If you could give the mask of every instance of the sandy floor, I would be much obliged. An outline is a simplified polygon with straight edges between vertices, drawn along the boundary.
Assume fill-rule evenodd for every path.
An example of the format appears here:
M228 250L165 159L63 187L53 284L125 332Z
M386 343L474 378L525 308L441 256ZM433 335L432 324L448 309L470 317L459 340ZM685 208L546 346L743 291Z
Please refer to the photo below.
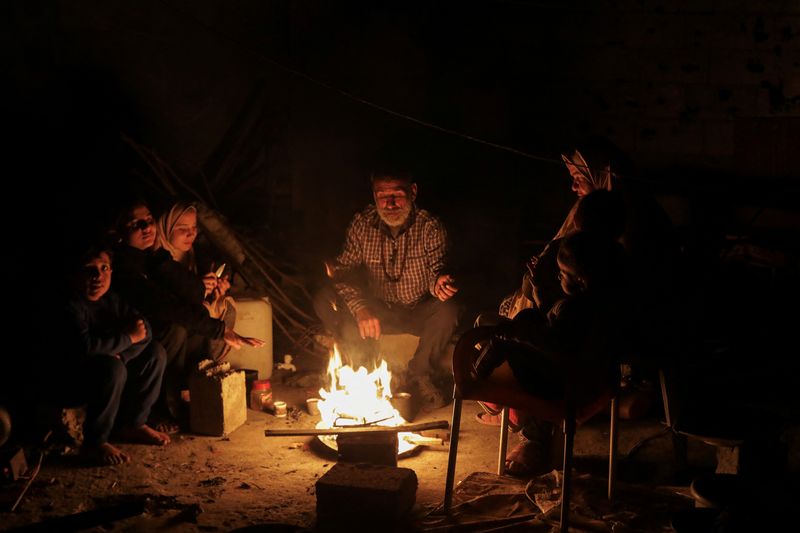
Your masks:
M148 497L143 513L114 522L113 530L140 531L154 529L173 531L225 531L268 522L277 522L312 528L315 523L315 482L336 462L335 454L320 447L312 437L264 437L264 428L312 427L317 420L302 409L308 388L288 386L275 382L275 396L289 403L291 416L280 420L270 414L248 410L248 421L226 438L206 437L183 434L174 436L171 444L165 447L126 444L120 445L134 458L130 464L111 467L82 467L69 455L48 454L41 471L16 512L0 514L2 527L10 528L100 508L125 509L125 505L144 496ZM492 472L496 470L497 428L476 423L474 417L480 407L468 401L464 407L456 480L460 480L472 472ZM412 456L400 459L399 466L414 469L419 481L415 512L420 515L442 502L448 454L446 445L418 449ZM671 485L689 482L677 479L669 438L658 437L637 452L634 460L620 464L620 479L629 481ZM576 440L577 468L604 477L608 450L608 419L601 416L580 429ZM620 452L624 457L641 438L659 433L662 424L655 418L636 421L622 421ZM693 460L703 468L713 469L714 452L698 446L692 449ZM413 421L450 420L452 407L448 406ZM21 484L4 491L6 499L17 494ZM29 453L28 463L35 464L38 454ZM64 530L62 526L49 525L47 530ZM109 529L97 526L97 532Z

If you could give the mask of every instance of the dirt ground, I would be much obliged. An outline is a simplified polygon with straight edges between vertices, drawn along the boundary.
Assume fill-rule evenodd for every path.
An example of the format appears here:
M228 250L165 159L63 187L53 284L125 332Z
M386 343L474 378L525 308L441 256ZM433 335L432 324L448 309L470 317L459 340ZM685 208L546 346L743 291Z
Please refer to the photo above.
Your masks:
M120 445L133 457L130 464L107 467L82 467L70 453L62 455L64 447L52 447L44 458L41 470L16 511L0 513L0 528L10 529L44 522L46 531L71 529L63 523L45 521L80 513L90 521L85 525L96 531L227 531L270 523L281 523L309 529L315 528L315 482L336 463L336 454L311 437L265 437L264 428L312 428L317 419L305 412L305 398L315 390L313 380L294 379L282 384L280 375L273 378L275 398L288 401L289 417L281 419L267 413L248 410L247 422L226 437L211 437L182 434L173 436L173 442L165 447L125 444ZM645 419L621 422L619 453L624 457L643 437L656 436L631 459L620 463L620 479L626 482L669 485L685 492L689 479L677 479L670 439L663 437L659 412ZM456 473L456 482L473 472L496 472L498 428L477 423L474 417L480 408L473 402L465 402ZM399 466L414 470L419 482L414 513L419 518L442 502L449 449L446 444L418 448L411 456L399 459ZM576 468L604 480L608 449L608 418L600 416L579 429L575 444ZM714 451L707 446L692 445L690 457L698 468L714 471ZM414 422L451 419L451 406L417 417ZM22 486L21 481L3 490L4 501L14 501ZM39 454L34 450L27 450L29 465L35 465ZM106 509L111 515L102 518L92 517L90 511ZM127 510L135 516L116 520L113 513ZM444 438L450 434L445 430L437 432ZM136 507L144 499L144 509Z

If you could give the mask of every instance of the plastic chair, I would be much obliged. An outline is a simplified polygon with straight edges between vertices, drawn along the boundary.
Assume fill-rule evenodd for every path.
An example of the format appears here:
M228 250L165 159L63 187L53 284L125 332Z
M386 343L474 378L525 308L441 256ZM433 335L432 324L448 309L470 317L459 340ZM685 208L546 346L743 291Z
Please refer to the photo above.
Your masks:
M576 427L601 411L611 402L610 443L608 482L608 498L613 501L616 469L617 427L617 390L611 386L587 403L578 406L568 399L555 401L539 398L522 389L514 378L504 379L493 374L489 379L477 381L471 375L472 364L478 354L477 344L489 338L493 327L477 327L463 334L456 345L453 356L454 396L450 444L444 501L444 512L449 515L451 509L462 405L462 400L476 400L487 401L505 406L502 412L500 431L500 442L497 474L504 475L508 439L508 415L510 407L522 410L540 419L564 425L564 446L563 477L560 520L560 531L568 532L568 523L574 436Z

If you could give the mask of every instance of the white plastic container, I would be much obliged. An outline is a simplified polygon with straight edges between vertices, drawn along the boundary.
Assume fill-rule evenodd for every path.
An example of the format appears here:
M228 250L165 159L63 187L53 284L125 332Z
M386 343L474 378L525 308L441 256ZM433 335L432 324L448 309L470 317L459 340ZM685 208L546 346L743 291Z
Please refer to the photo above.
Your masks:
M233 329L242 336L253 337L263 340L266 344L257 348L249 346L243 346L240 350L230 349L227 358L233 368L258 370L258 379L269 379L272 373L273 363L272 307L270 301L266 298L249 298L235 299L236 309L236 321Z

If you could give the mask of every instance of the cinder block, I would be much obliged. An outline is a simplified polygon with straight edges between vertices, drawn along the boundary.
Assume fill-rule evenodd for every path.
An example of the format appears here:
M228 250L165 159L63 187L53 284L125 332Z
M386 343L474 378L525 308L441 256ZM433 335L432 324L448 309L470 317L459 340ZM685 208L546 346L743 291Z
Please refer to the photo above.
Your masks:
M361 530L368 526L374 531L405 518L415 503L418 481L415 473L412 469L366 464L337 463L316 482L317 512L317 525L336 530L339 525L344 525Z
M344 433L337 436L338 460L342 462L353 463L365 463L395 467L397 466L398 443L397 432L374 432L373 433L351 434Z
M202 374L194 374L189 378L190 396L190 429L196 434L219 436L231 433L246 421L246 398L245 375L241 370L225 374L209 376Z

